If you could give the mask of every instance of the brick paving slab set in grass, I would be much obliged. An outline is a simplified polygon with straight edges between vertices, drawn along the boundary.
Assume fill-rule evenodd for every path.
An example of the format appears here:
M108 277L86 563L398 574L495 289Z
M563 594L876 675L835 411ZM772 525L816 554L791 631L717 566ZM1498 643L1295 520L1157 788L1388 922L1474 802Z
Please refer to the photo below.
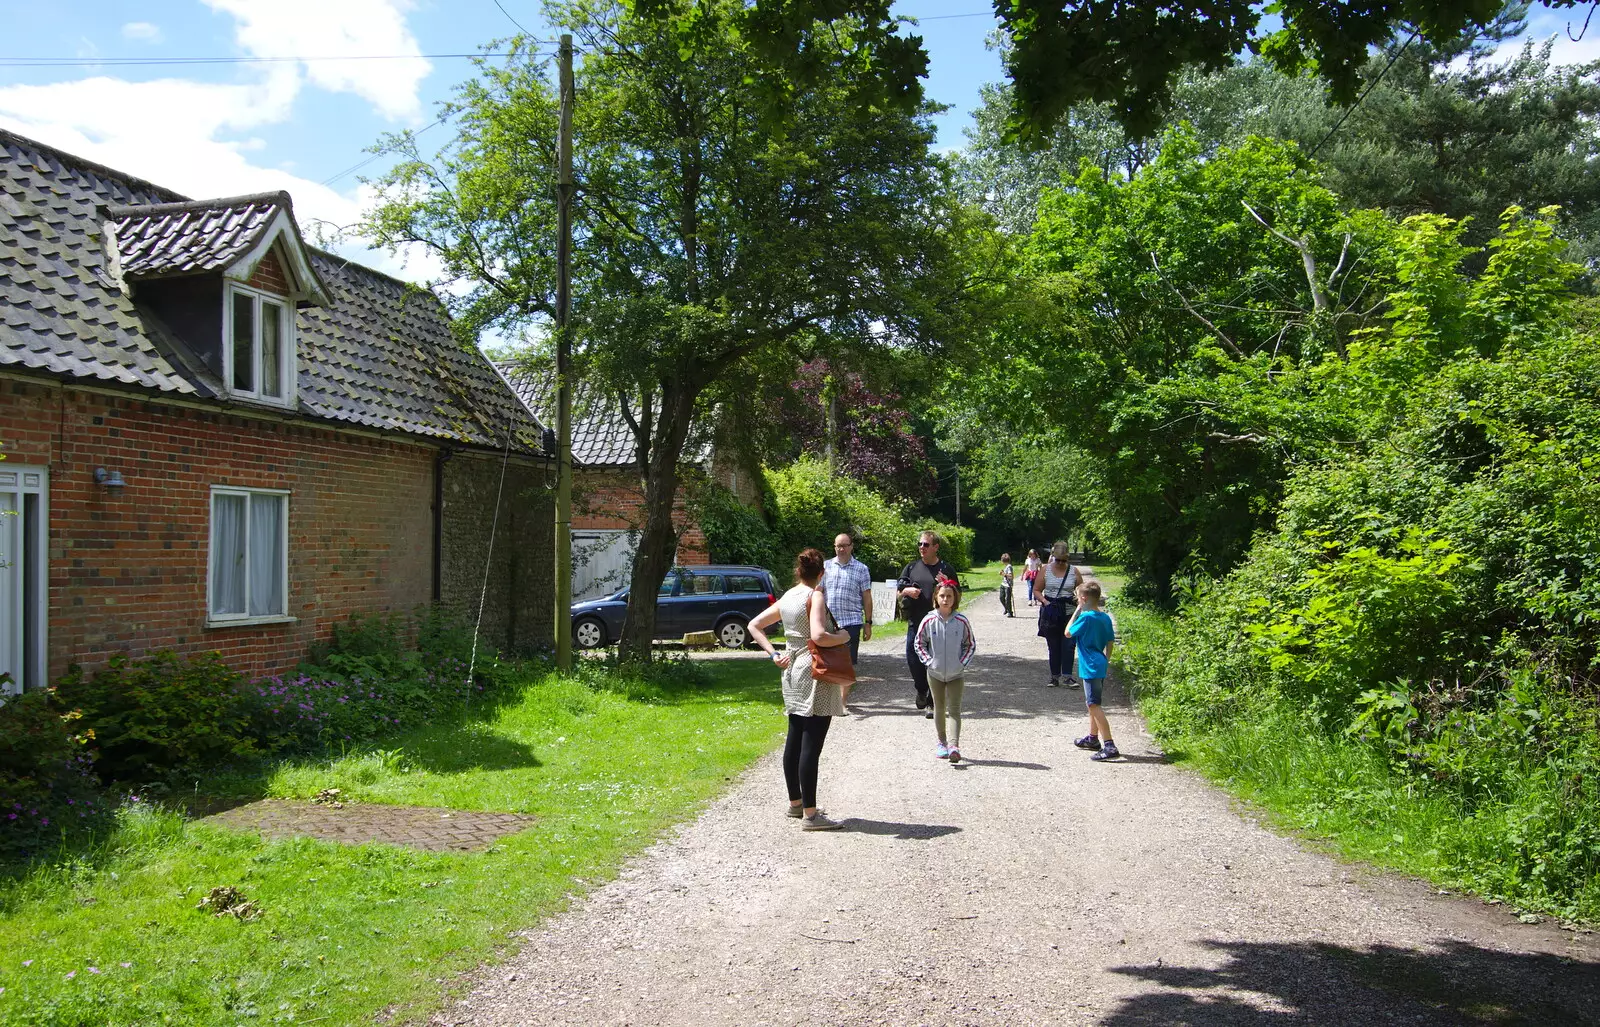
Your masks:
M255 832L270 839L306 836L347 844L379 842L429 851L483 851L501 837L527 829L537 818L526 814L472 812L439 808L354 804L337 807L294 800L264 799L202 819L202 823Z

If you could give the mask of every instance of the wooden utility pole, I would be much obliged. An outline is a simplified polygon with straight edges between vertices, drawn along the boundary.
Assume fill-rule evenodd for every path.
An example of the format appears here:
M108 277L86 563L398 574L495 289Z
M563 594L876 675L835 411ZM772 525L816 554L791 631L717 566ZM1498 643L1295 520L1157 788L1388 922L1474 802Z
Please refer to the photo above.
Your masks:
M572 35L561 34L559 52L559 78L557 286L556 290L557 478L555 509L554 632L557 668L570 671L572 664L571 598L572 577L571 522L572 489L571 424L571 351L569 335L573 180L572 173L572 117L574 102Z

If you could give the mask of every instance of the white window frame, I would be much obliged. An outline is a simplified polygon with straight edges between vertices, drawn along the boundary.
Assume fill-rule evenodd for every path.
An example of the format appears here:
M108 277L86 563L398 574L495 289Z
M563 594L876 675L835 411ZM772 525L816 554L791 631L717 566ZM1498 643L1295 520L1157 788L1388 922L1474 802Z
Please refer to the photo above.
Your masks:
M230 395L272 405L289 406L295 402L297 357L296 307L289 297L266 292L230 281L225 290L223 326L223 381ZM280 322L284 335L279 369L284 393L281 397L266 395L260 389L264 380L262 362L262 305L271 302L281 309ZM254 308L252 351L254 391L234 388L234 307L241 298L250 300Z
M0 465L0 490L16 495L16 536L24 547L20 553L0 553L0 561L26 567L30 562L35 569L35 595L27 595L25 578L20 575L12 579L11 612L13 621L0 627L14 639L19 660L30 650L25 636L26 608L29 603L35 604L36 621L32 639L33 666L19 666L10 687L0 691L0 696L45 686L48 682L49 571L49 485L48 468L41 466L11 465ZM26 495L37 495L36 517L39 523L32 547L27 547Z
M290 490L231 486L212 486L208 503L208 551L206 627L217 627L262 624L295 623L298 619L288 614L290 598L288 570L289 504ZM280 548L281 558L279 570L284 607L281 614L251 615L247 612L239 614L217 614L215 591L217 579L215 561L217 553L215 504L217 496L237 496L246 498L246 597L250 595L249 568L249 535L248 498L254 495L282 496L284 505L280 526Z

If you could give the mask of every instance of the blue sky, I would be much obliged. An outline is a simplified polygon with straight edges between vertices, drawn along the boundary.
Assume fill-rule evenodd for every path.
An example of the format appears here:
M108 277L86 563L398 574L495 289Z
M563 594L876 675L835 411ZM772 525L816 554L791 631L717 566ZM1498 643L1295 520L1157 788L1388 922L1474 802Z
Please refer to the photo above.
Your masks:
M0 126L199 198L287 188L303 226L351 224L369 197L358 180L383 170L363 152L385 132L425 126L435 119L434 106L473 70L465 58L422 56L476 53L486 42L516 33L518 23L539 36L552 35L530 0L485 0L145 0L0 0L0 24L7 28L0 49ZM994 24L989 0L901 0L897 12L930 19L918 29L931 53L930 97L953 107L938 119L941 147L958 147L981 84L1000 78L999 58L984 43ZM430 277L430 264L342 246L351 254L384 270L420 280ZM373 59L177 64L126 64L187 58L330 58L359 56ZM86 63L39 66L25 63L42 58ZM433 129L422 141L443 140L443 129Z
M435 119L434 105L472 71L468 60L438 55L475 53L483 43L517 32L515 20L537 35L551 34L529 0L355 0L0 0L0 126L200 198L287 188L303 226L351 224L369 199L358 178L382 171L381 162L351 170L367 158L363 150L387 131L424 126ZM940 147L959 148L981 85L1001 78L998 56L984 45L994 25L990 0L899 0L896 12L916 17L931 59L928 95L953 108L938 119ZM1529 34L1558 37L1557 58L1568 62L1600 58L1600 22L1581 43L1569 43L1563 29L1583 23L1569 13L1539 10ZM433 271L425 259L403 260L345 245L346 252L391 273L425 281ZM119 62L218 57L235 63L142 65ZM82 62L39 67L38 58ZM279 58L268 63L237 58Z

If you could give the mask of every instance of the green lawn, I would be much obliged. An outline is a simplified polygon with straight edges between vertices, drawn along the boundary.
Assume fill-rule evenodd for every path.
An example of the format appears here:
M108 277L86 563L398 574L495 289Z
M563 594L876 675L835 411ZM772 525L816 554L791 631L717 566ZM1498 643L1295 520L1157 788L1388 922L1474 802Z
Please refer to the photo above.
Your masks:
M334 786L354 800L533 813L537 824L479 854L433 854L382 846L349 847L303 839L275 843L190 822L158 809L124 813L114 834L89 851L0 880L0 1024L43 1025L281 1023L355 1024L390 1006L411 1016L437 1005L455 974L515 947L508 934L564 907L571 896L610 878L621 863L672 824L691 817L782 735L776 674L765 661L718 661L702 665L710 684L614 693L553 675L529 684L519 700L475 721L435 726L388 740L381 750L278 766L260 783L268 795L303 798ZM233 885L260 904L262 917L251 923L198 911L195 904L215 885Z

